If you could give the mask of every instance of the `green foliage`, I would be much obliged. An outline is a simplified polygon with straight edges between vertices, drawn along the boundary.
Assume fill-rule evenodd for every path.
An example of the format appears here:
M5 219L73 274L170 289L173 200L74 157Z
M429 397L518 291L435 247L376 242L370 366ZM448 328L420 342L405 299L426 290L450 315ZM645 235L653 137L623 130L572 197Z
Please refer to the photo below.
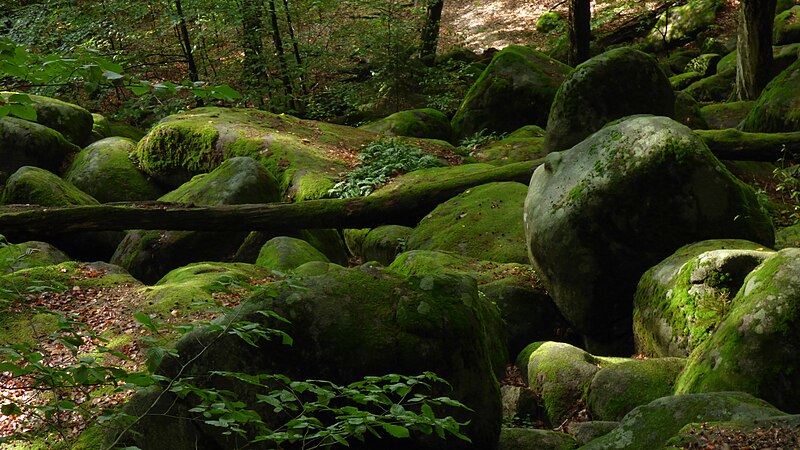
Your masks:
M505 133L499 133L494 132L488 133L486 129L483 129L470 136L466 137L460 141L457 150L462 154L467 154L491 142L498 141L505 137Z
M775 184L775 190L783 204L779 206L778 214L780 222L784 225L792 225L800 221L800 165L787 163L786 158L780 159L780 165L773 170L773 177Z
M427 154L419 148L395 139L374 141L362 149L359 155L360 163L358 168L345 175L345 179L337 183L329 192L332 197L349 198L368 195L378 187L388 182L393 176L425 168L440 166L443 164L435 157Z

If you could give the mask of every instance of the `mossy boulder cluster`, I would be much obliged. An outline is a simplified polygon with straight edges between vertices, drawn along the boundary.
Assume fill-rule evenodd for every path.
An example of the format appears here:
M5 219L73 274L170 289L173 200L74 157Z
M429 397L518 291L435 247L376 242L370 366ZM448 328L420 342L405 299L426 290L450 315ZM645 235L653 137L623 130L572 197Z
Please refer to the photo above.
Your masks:
M689 129L666 117L636 116L606 127L568 151L550 154L533 175L525 203L524 217L526 237L531 261L564 315L592 342L610 344L618 338L630 342L632 312L629 304L642 273L683 245L699 240L723 237L749 239L770 247L774 241L774 232L769 218L761 208L752 189L734 177L710 152L703 142ZM626 352L633 349L629 346L616 350Z
M527 47L512 45L495 54L490 64L469 91L452 120L453 131L456 139L462 139L484 130L491 132L511 132L522 126L532 124L542 126L546 126L550 109L557 90L570 68L562 63Z
M359 128L387 136L403 136L436 139L446 141L450 141L452 136L452 129L450 121L446 115L440 111L430 108L401 111L384 118L362 126Z

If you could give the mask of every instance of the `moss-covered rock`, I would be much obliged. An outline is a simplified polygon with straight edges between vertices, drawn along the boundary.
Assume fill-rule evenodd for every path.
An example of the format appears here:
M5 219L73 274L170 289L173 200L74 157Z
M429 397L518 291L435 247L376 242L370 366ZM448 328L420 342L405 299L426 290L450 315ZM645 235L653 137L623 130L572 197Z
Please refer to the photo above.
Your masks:
M700 72L691 71L672 76L668 79L674 90L682 90L686 88L692 84L702 79L704 77Z
M406 247L406 243L409 237L413 232L412 228L396 225L384 225L370 230L364 238L361 244L361 255L364 261L376 261L387 266L393 262L396 256L404 251Z
M692 40L701 32L716 22L717 13L723 2L719 0L690 0L684 5L669 9L661 15L643 44L646 48L659 50L667 46L671 46Z
M500 165L536 159L542 157L547 153L544 150L544 139L545 131L537 125L528 125L519 129L497 141L488 144L472 150L469 155L476 161L496 165Z
M95 142L112 136L111 123L106 117L101 114L97 113L92 113L93 123L90 141Z
M303 240L284 236L280 236L271 239L265 243L260 252L256 264L257 266L281 272L292 270L310 261L315 261L330 262L327 257L310 244Z
M587 405L592 418L605 421L618 421L634 408L673 393L675 381L686 364L686 360L682 358L656 358L643 360L635 359L622 362L600 369L592 379L588 388Z
M124 137L132 140L136 142L140 141L146 134L145 132L138 128L134 126L124 123L115 123L110 123L111 136Z
M701 102L723 102L729 99L733 91L736 74L736 70L727 70L699 80L693 83L683 90Z
M260 284L271 277L269 271L249 264L235 263L203 262L187 265L170 271L153 286L149 286L142 289L146 299L146 303L140 307L140 311L155 315L163 321L171 316L198 310L206 310L211 306L223 306L221 301L215 299L218 294L227 294L231 289L242 288L250 290L255 289L252 284Z
M732 307L726 319L720 324L715 333L693 352L686 368L676 386L676 393L686 393L737 390L748 392L770 402L779 408L791 413L800 413L800 362L796 356L800 350L800 260L800 249L790 248L780 251L765 261L748 275L742 288L732 302Z
M527 257L524 245L524 230L520 219L527 188L522 183L505 182L501 183L491 183L473 188L441 204L423 219L408 238L406 249L442 250L451 251L466 256L487 261L527 263Z
M783 415L783 413L764 401L740 392L721 392L715 393L669 396L658 399L637 408L626 415L619 426L607 434L580 448L587 450L618 449L622 448L639 449L654 449L663 448L667 441L687 424L697 422L724 421L730 420L743 422Z
M343 237L339 230L333 229L305 229L282 233L287 236L303 240L310 244L332 262L340 265L347 266L349 261L349 253ZM248 234L242 244L236 252L233 258L234 261L250 263L255 263L262 248L267 241L279 235L275 233L267 233L259 231L255 231Z
M578 445L582 446L597 438L607 434L619 425L619 422L613 421L590 421L586 422L574 422L569 425L569 433L574 436Z
M533 124L543 126L547 123L548 114L557 89L571 68L539 52L527 47L513 45L507 47L496 54L487 68L471 88L452 120L454 137L458 140L472 135L485 129L494 132L510 132L524 125Z
M800 131L800 58L790 66L768 84L757 100L755 105L745 118L739 128L743 131L756 132L781 132Z
M552 10L544 13L537 19L536 30L541 33L549 33L560 28L563 29L567 26L567 21L561 12Z
M784 228L776 232L776 236L775 249L781 249L793 247L800 247L800 223Z
M740 101L707 105L700 109L701 116L711 129L723 129L736 128L742 121L754 106L755 101Z
M176 344L181 360L166 359L159 369L160 374L195 377L193 383L236 391L274 427L281 418L272 413L273 407L255 401L254 395L261 392L255 387L227 378L208 375L212 369L255 374L282 373L294 380L324 379L343 384L358 380L365 376L391 373L412 374L433 371L451 383L449 387L435 386L434 396L445 395L463 402L475 411L444 409L441 413L454 415L459 421L472 421L462 430L472 439L472 444L457 440L447 440L447 449L496 449L500 430L501 408L498 384L489 361L491 325L499 320L495 308L479 296L473 279L449 276L425 276L406 279L369 266L348 269L331 267L324 275L293 278L257 295L219 322L247 321L286 331L294 339L291 347L264 341L252 346L232 335L200 330L189 335ZM206 448L233 448L235 437L224 436L219 428L205 425L182 415L191 406L169 391L151 392L135 398L130 407L133 413L157 399L153 415L145 415L136 428L142 433L132 437L140 448L189 448L201 441ZM365 444L352 440L350 449L441 449L444 442L431 435L412 434L410 439L396 440L386 437L376 443L370 436ZM291 325L273 319L263 311L273 311L290 320Z
M545 148L548 152L564 150L578 143L611 121L633 114L652 114L672 117L674 113L674 92L667 77L652 57L635 49L624 47L606 52L592 58L575 68L568 76L557 92L548 121Z
M33 102L31 106L35 109L37 116L35 122L50 128L59 132L70 142L80 147L86 146L90 142L93 125L93 118L91 113L85 109L77 105L61 101L53 98L27 94ZM6 98L15 92L0 92L0 96Z
M785 11L778 13L775 18L773 25L773 45L782 45L800 42L800 4Z
M743 285L745 278L754 268L775 253L756 243L740 240L710 240L687 245L646 272L640 280L634 299L634 335L637 352L649 356L677 356L686 357L712 335L734 305L732 301Z
M699 49L684 49L673 52L670 53L665 63L669 66L670 71L675 74L681 74L687 71L686 67L691 60L700 55Z
M577 448L576 442L574 438L567 434L553 431L529 428L511 428L503 427L501 431L497 450L515 450L526 449L549 450L569 450Z
M0 118L0 186L4 183L10 175L23 166L35 166L54 172L59 170L63 162L69 155L78 153L80 148L69 142L58 132L42 125L13 117L8 116Z
M112 262L126 268L132 275L148 284L154 283L171 270L197 261L222 261L232 257L247 236L247 232L216 232L136 230L129 232L114 253ZM275 201L279 198L277 182L267 170L252 158L236 157L228 160L210 173L197 176L177 189L160 197L159 201L205 205L264 203Z
M37 167L27 166L21 168L10 177L0 199L0 204L31 204L43 206L70 206L93 205L100 204L96 199L51 172ZM82 232L78 233L57 233L52 236L36 236L51 243L79 260L107 260L111 255L124 236L124 232ZM16 241L28 240L35 237L22 232L8 233L6 237Z
M687 127L665 117L635 116L606 127L569 151L551 154L533 174L525 204L524 219L528 246L532 264L561 311L579 330L598 344L602 341L629 345L614 351L629 354L632 349L631 302L641 274L685 244L709 238L739 238L753 240L767 246L774 243L774 233L769 217L761 208L754 191L736 178L714 157L700 138ZM610 349L600 351L590 348L593 352L606 354Z
M415 250L400 254L388 269L405 276L415 276L445 274L466 275L476 279L481 293L498 307L504 323L504 333L498 337L504 339L510 354L515 355L532 341L557 340L570 339L572 335L569 324L560 313L530 266L521 264L499 264L489 261L482 261L444 252L438 252L423 250ZM521 367L524 371L527 367L527 359Z
M450 141L452 134L452 129L450 121L444 113L435 109L429 108L401 111L379 120L359 127L359 128L386 136L403 136L436 139L446 141Z
M0 245L0 274L8 273L28 268L54 265L71 260L65 253L53 246L47 243L36 241L29 241L18 244L14 244Z
M696 448L706 446L711 442L716 442L730 436L742 436L741 445L744 446L752 443L756 445L791 445L792 439L796 443L797 432L800 427L800 415L782 415L774 417L750 420L703 422L696 422L685 425L681 430L667 441L667 447L674 449Z
M701 114L700 110L701 110L699 103L690 95L684 92L676 92L675 99L675 111L674 116L675 120L687 126L692 129L707 129L708 126Z
M582 408L586 392L592 379L598 371L602 362L587 352L583 350L568 344L555 342L545 342L532 352L528 361L527 378L529 386L541 398L546 414L546 418L552 426L557 426L570 418Z
M721 58L720 54L702 54L692 59L687 65L686 70L688 71L700 73L704 77L710 76L716 73L717 65Z
M91 195L101 202L154 200L164 193L142 173L130 159L130 155L135 145L134 141L126 138L116 137L109 137L93 143L79 153L64 175L64 179Z

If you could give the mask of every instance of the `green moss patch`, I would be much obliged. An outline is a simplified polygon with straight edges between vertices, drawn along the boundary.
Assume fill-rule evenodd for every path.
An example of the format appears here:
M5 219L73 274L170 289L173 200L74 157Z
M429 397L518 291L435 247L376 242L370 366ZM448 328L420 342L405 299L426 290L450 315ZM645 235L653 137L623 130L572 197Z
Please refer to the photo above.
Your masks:
M0 198L0 204L31 204L43 206L62 206L95 205L100 203L90 195L82 191L70 183L63 180L56 175L44 169L30 166L25 166L16 171L8 180L3 194Z

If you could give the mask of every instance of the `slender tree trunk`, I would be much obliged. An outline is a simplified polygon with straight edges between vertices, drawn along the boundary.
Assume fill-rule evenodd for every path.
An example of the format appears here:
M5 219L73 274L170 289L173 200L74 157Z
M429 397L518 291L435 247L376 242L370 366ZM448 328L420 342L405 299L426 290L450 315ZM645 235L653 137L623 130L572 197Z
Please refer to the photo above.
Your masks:
M438 38L440 27L441 18L444 0L429 0L426 10L426 18L422 29L421 38L421 42L420 57L423 62L430 66L434 64L438 43Z
M758 97L770 79L773 55L772 50L772 30L776 6L776 0L742 0L740 8L739 29L737 48L737 62L736 97L740 100L753 100Z
M585 61L589 58L589 50L591 35L591 30L590 25L591 15L590 0L569 0L569 18L568 22L569 34L569 49L568 64L573 67Z
M187 28L185 17L182 8L181 0L175 0L175 6L179 21L177 25L179 33L179 38L184 55L188 65L189 77L192 82L196 82L199 81L198 71L193 54L193 50Z
M264 106L264 94L268 81L265 58L263 54L262 33L262 25L258 0L241 0L242 30L242 44L244 51L242 81L249 95L256 95L258 106Z
M279 77L283 85L287 95L290 99L293 106L296 104L294 97L293 89L291 80L289 76L289 70L284 51L283 42L280 31L278 18L274 0L268 0L268 11L270 18L272 29L272 37L280 69Z
M293 23L289 7L288 0L283 0L283 4L285 12L285 16L287 24L287 27L292 45L292 48L295 61L297 65L296 69L298 74L298 78L300 85L301 92L304 96L308 94L308 90L304 79L302 58L300 53L298 41L295 35ZM298 102L303 106L301 112L305 110L305 106L302 102Z

